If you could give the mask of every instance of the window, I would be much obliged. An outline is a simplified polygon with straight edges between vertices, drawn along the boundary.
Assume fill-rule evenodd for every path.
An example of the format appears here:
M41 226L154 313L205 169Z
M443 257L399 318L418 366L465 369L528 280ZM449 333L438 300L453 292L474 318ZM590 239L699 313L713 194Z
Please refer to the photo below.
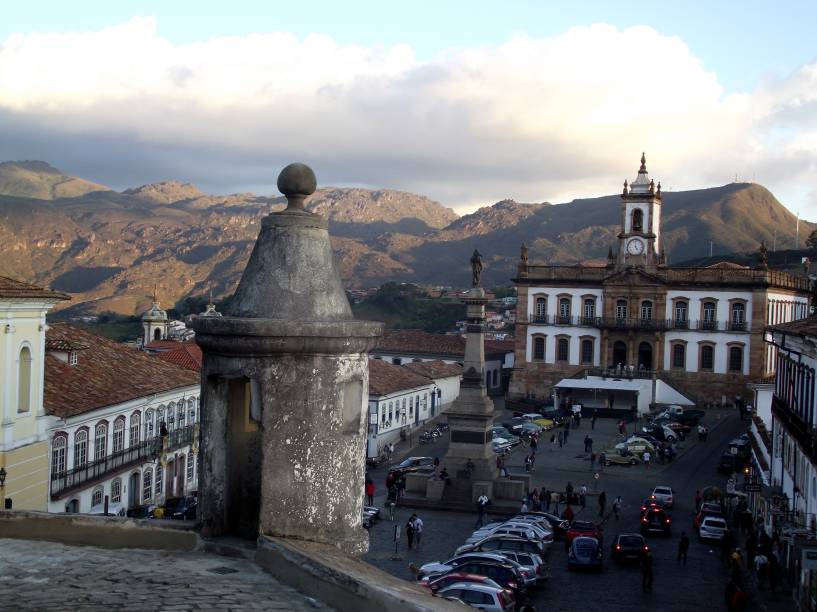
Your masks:
M143 476L143 502L146 502L152 499L153 469L149 468L144 471Z
M729 372L742 372L743 368L743 346L732 346L729 350Z
M155 488L155 492L157 496L161 495L164 471L162 466L163 465L159 464L156 469Z
M188 482L192 482L194 478L194 456L192 453L187 455L186 476Z
M622 299L623 300L617 300L616 305L616 319L627 319L627 301Z
M74 469L85 466L87 464L88 456L88 431L84 429L75 433L74 458Z
M121 490L122 486L121 484L121 480L117 478L112 481L111 486L111 503L121 503Z
M107 445L107 423L100 423L95 427L94 450L94 461L97 461L105 457Z
M409 405L409 415L413 417L414 409L414 398L410 398Z
M68 357L68 362L70 366L76 366L78 362L78 356L77 351L70 351Z
M390 423L393 419L393 402L389 402L389 421Z
M153 438L155 432L154 427L154 413L152 409L148 409L145 414L145 435L146 439Z
M31 398L31 382L32 358L30 349L24 346L20 351L19 355L18 374L18 404L17 409L18 413L26 412L30 410Z
M715 320L716 306L714 302L708 301L703 303L703 329L715 329Z
M546 298L542 297L537 297L535 303L535 317L540 320L544 319L546 315Z
M688 302L679 300L675 304L675 327L686 327L688 319Z
M587 319L591 319L595 317L595 299L589 298L591 299L585 299L584 302L583 316Z
M174 402L172 402L168 405L167 414L167 425L168 431L173 431L175 427L175 421L176 407Z
M557 342L557 361L567 362L569 359L569 343L568 339L564 338L560 338Z
M393 358L392 360L392 364L395 365L400 365L401 363L401 362L400 358Z
M643 231L643 212L639 209L634 209L632 213L632 231L637 232Z
M641 320L652 320L653 304L650 300L644 300L641 305Z
M741 302L733 302L731 309L731 329L736 330L743 330L745 327L745 304Z
M181 428L185 427L186 413L186 407L183 401L178 404L177 421L178 426L181 430Z
M124 440L125 418L121 416L115 420L113 430L113 453L118 453L124 451Z
M534 338L534 343L533 360L545 360L545 338L540 336Z
M188 420L191 425L196 422L196 399L190 399L188 402Z
M591 339L583 339L581 346L581 360L583 364L592 364L594 357L594 341Z
M103 488L100 486L94 489L92 493L92 507L101 505L103 501Z
M701 345L700 362L700 370L708 371L712 371L714 368L714 347L711 345Z
M66 457L67 437L64 435L59 435L54 438L52 446L52 457L51 468L52 476L58 474L64 473L66 470Z
M569 298L559 298L559 316L560 322L569 322L571 303Z
M141 416L139 412L133 413L130 419L130 425L129 446L130 448L134 447L138 445L140 441L140 428Z
M686 349L685 345L680 343L672 344L672 368L677 369L685 369Z

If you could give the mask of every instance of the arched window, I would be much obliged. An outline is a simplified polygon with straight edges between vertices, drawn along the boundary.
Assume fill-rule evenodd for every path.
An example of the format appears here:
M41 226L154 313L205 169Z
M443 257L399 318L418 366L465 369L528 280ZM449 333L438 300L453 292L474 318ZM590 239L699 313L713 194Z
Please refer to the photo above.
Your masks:
M712 371L714 368L714 347L711 345L702 345L700 355L700 365L699 369L703 371Z
M18 404L17 409L18 413L26 412L30 410L31 404L31 382L32 358L30 349L24 346L20 351L19 355L18 374Z
M583 316L587 319L591 319L595 317L595 307L596 303L595 299L591 298L586 298L584 302Z
M535 316L539 321L544 320L546 315L547 303L545 297L537 297L535 303Z
M66 461L67 437L63 434L54 437L52 445L52 455L51 468L52 476L64 473L66 470Z
M148 409L145 414L145 435L146 439L150 439L154 437L155 432L154 417L154 412L152 409Z
M581 360L583 364L592 364L594 359L594 341L591 339L583 339L581 346Z
M112 481L111 486L111 503L121 503L121 496L122 486L121 479L117 478Z
M137 446L141 440L140 433L141 416L139 412L136 412L131 415L130 422L129 447L130 448Z
M168 431L173 431L175 428L175 418L176 406L174 402L172 402L168 405L167 414L167 427Z
M563 362L567 362L569 359L569 343L568 339L564 338L560 338L557 342L557 361Z
M125 416L120 416L114 421L113 432L113 453L121 453L124 449L124 440L125 420Z
M559 298L559 319L561 323L565 323L569 322L570 313L571 307L571 302L569 298Z
M678 300L675 304L675 319L676 327L686 327L688 319L688 303L682 300Z
M93 489L92 496L92 507L101 505L103 502L103 487L99 486Z
M161 495L162 489L164 471L160 463L156 470L155 487L155 492L157 496Z
M540 360L540 361L545 359L545 338L541 337L534 337L534 344L533 359L536 360Z
M143 502L146 502L152 499L153 472L152 468L147 468L143 474Z
M100 422L95 426L94 447L94 461L98 461L104 458L107 452L107 422Z
M733 302L731 308L731 330L743 330L745 327L745 315L746 307L744 303L740 302Z
M644 300L641 304L641 319L647 321L652 320L653 306L652 301L648 300Z
M641 209L634 209L632 213L632 231L637 232L643 231L643 213Z
M716 303L711 301L707 301L703 303L702 311L703 313L703 329L715 329L716 325Z
M743 368L743 346L732 346L729 350L729 362L728 366L730 372L742 372Z
M157 433L161 433L162 426L166 426L165 419L165 408L162 404L157 410L156 423Z
M178 405L177 418L177 424L180 429L185 427L186 413L186 405L184 401L180 401Z
M154 331L154 335L153 340L158 341L162 339L162 335L161 330L160 328L156 328Z
M672 368L679 369L685 369L686 365L685 363L686 357L685 345L681 343L677 343L672 345Z
M75 432L74 455L74 468L76 469L84 466L87 464L88 456L88 432L86 428Z
M621 320L627 318L627 300L621 299L616 301L616 318Z
M196 421L196 399L191 398L188 402L188 418L189 424L194 424Z

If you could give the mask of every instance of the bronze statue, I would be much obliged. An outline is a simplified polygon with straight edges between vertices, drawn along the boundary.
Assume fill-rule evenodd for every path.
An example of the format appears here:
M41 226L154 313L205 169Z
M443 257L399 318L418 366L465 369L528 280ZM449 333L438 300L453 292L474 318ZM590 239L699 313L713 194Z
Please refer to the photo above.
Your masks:
M762 268L768 268L768 250L765 245L765 244L762 240L759 249L759 263Z
M524 242L523 242L521 246L520 256L520 260L525 263L529 262L528 261L528 248Z
M479 287L480 283L480 278L483 267L483 265L480 253L475 249L470 261L472 269L472 287Z

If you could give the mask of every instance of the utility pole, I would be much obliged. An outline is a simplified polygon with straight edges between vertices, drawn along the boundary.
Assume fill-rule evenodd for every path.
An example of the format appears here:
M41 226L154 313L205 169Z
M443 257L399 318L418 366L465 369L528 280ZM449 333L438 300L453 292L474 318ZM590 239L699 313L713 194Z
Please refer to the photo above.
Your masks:
M796 226L796 249L799 249L799 210L797 211Z

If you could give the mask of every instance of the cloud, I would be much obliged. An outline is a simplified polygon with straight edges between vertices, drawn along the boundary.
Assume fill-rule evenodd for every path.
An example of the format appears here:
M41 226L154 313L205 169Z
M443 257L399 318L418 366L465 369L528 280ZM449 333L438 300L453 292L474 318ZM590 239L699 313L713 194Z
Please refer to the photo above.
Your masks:
M418 61L408 45L379 48L340 44L328 36L312 35L302 39L283 32L216 38L178 46L160 36L153 18L138 18L92 33L13 34L0 47L0 156L7 158L36 157L116 188L169 177L190 180L209 190L226 191L250 188L272 192L277 170L292 159L304 160L315 167L321 184L350 184L412 190L456 206L477 206L509 196L521 201L558 200L616 192L624 178L633 177L641 151L646 149L651 172L676 189L726 183L737 173L764 183L781 196L800 197L817 164L817 65L804 66L788 77L765 83L750 94L728 94L681 40L642 26L621 30L602 24L578 28L542 40L519 35L498 46L450 49L427 61Z

